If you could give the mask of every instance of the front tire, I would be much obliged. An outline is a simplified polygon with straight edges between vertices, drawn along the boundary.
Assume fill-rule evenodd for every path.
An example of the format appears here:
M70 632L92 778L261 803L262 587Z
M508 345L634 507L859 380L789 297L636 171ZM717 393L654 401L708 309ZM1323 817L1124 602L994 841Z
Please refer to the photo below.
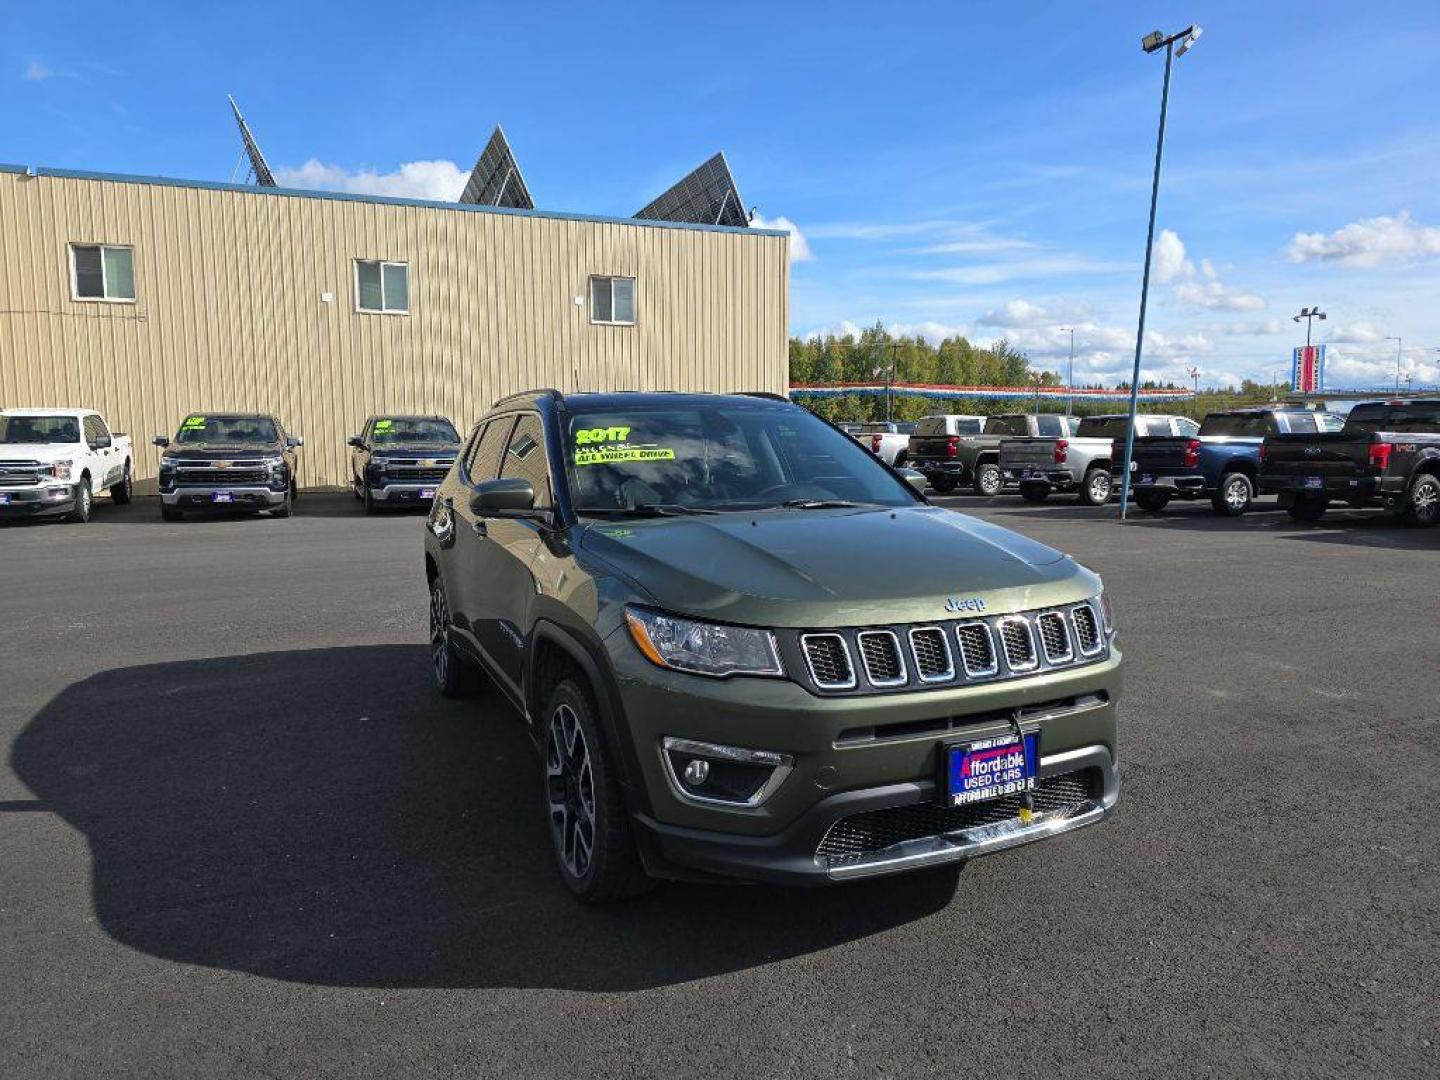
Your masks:
M1417 477L1411 486L1404 513L1404 519L1407 525L1418 527L1431 527L1440 522L1440 477L1426 473Z
M117 505L125 505L131 503L133 492L133 483L130 464L126 461L121 480L112 486L110 490L112 501Z
M999 494L1003 487L1004 478L997 463L987 462L978 465L975 470L973 485L976 494L987 497L993 497Z
M631 829L629 816L588 695L574 682L566 678L554 688L546 708L547 725L545 737L544 800L557 866L565 886L585 903L602 904L630 898L646 891L654 884L645 874Z
M1029 482L1019 484L1019 493L1025 501L1036 504L1044 502L1050 494L1050 489L1048 484Z
M1247 511L1254 497L1254 486L1248 475L1242 472L1232 472L1224 475L1219 488L1212 497L1212 507L1217 514L1229 517L1240 517Z
M370 488L367 483L364 487L361 497L364 513L368 515L374 515L377 511L377 507Z
M470 697L478 690L480 682L479 673L458 651L452 641L448 601L442 580L438 575L430 583L429 636L432 673L437 689L443 697L454 699Z
M1080 501L1083 505L1099 507L1107 504L1112 494L1113 480L1108 468L1094 467L1086 472L1081 486Z
M1319 521L1328 508L1328 501L1325 497L1305 496L1296 496L1294 502L1287 508L1287 512L1292 519L1300 522L1311 523Z
M279 518L290 518L294 512L295 489L292 484L287 490L284 502L271 510L272 516Z
M74 508L66 516L66 520L72 523L87 523L91 518L93 499L91 483L88 477L82 477L77 485Z

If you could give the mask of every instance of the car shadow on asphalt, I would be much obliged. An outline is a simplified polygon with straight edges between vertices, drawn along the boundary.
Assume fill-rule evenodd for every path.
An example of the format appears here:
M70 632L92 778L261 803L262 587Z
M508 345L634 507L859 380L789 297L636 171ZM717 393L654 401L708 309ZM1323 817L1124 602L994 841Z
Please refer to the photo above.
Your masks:
M646 989L741 970L853 941L928 916L949 904L957 884L955 869L823 890L669 884L630 904L603 909L584 908L568 895L553 866L540 803L539 762L513 710L492 691L472 702L444 702L433 690L424 646L389 645L268 653L116 669L77 682L48 702L13 743L11 765L40 803L84 833L91 847L95 912L105 931L124 945L157 957L302 983L376 987L523 987L610 991Z

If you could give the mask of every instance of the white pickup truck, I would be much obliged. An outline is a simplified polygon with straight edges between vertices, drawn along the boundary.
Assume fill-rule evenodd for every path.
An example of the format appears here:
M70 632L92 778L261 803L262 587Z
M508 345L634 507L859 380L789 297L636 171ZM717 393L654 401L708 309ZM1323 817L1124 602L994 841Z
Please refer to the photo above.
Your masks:
M107 489L116 504L129 503L132 492L132 442L124 433L112 433L104 418L96 411L79 409L0 409L0 518L64 515L67 521L84 522L89 521L95 493Z
M861 424L858 431L852 432L852 436L863 446L892 466L903 467L907 462L909 441L916 428L915 423L886 421Z

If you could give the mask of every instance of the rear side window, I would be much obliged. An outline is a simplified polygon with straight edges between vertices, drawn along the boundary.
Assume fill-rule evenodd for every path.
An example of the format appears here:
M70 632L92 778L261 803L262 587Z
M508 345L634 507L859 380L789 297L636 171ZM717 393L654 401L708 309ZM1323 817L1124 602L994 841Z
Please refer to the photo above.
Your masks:
M512 417L506 416L491 421L483 433L475 442L466 463L466 472L471 484L495 478L499 475L500 457L512 425Z
M1313 413L1292 413L1287 415L1287 420L1290 433L1312 433L1318 430L1317 420Z
M925 417L920 419L915 426L915 434L919 436L939 436L947 434L945 417L941 416Z
M1351 412L1347 424L1347 428L1373 432L1381 431L1399 433L1426 434L1440 434L1440 403L1425 403L1390 406L1382 404L1356 406Z
M552 501L549 469L542 425L538 417L533 414L523 414L516 424L503 457L500 470L500 477L519 477L529 480L535 492L537 505L550 505Z
M1043 437L1061 437L1073 433L1065 422L1066 418L1058 416L1043 415L1037 417L1037 430L1039 435Z
M1123 437L1125 428L1124 420L1119 418L1087 418L1081 420L1077 433L1077 437L1105 437L1116 438Z
M1271 414L1261 413L1213 413L1204 418L1200 430L1201 435L1262 437L1271 434L1278 434L1277 426Z
M975 418L962 418L954 421L954 433L958 435L976 435L982 432L983 424L982 420Z
M1028 431L1024 417L1016 416L996 416L988 419L984 430L984 434L1015 435L1027 435Z

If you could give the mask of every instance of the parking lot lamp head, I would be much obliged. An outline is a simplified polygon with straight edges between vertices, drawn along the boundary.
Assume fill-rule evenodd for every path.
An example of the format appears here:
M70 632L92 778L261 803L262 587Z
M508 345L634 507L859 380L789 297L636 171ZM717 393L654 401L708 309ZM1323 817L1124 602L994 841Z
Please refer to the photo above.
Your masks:
M1135 423L1137 407L1149 280L1152 260L1154 232L1170 79L1174 57L1189 51L1202 32L1198 26L1192 25L1168 37L1158 30L1142 38L1142 49L1149 54L1165 48L1165 65L1153 176L1135 353L1130 389L1119 517L1123 522L1128 508Z

